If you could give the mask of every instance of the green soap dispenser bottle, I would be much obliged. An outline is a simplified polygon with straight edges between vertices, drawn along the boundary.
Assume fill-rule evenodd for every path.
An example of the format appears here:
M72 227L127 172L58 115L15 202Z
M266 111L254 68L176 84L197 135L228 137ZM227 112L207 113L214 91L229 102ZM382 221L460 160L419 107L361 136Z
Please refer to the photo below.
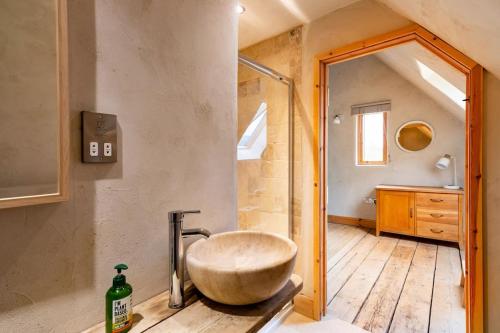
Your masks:
M106 294L106 333L123 333L127 332L132 328L132 288L130 284L126 283L126 276L120 272L129 268L124 264L119 264L114 267L118 273L113 279L113 284Z

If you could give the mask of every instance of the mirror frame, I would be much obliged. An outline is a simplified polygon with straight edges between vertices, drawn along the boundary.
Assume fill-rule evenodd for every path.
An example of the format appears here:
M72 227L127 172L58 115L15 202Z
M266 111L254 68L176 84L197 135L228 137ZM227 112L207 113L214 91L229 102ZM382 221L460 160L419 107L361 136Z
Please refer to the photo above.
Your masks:
M426 149L434 142L435 134L434 128L427 122L422 120L412 120L414 121L409 121L404 123L398 127L398 128L395 135L395 140L398 147L399 148L403 151L410 153L416 153L422 151ZM430 129L432 133L432 137L430 143L425 147L419 150L414 151L404 148L400 143L398 139L401 131L405 126L412 124L419 124L419 123L425 125L430 128Z
M56 26L57 74L57 98L59 131L58 140L58 189L55 193L36 195L7 198L0 198L0 209L36 205L67 201L69 198L68 188L69 180L69 146L68 81L68 43L67 20L67 0L54 0L56 13Z

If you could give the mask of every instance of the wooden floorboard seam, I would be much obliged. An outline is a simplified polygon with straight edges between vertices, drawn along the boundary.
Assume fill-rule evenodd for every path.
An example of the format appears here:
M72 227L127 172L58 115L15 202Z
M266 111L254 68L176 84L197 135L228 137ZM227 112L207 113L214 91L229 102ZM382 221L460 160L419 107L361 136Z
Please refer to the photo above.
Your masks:
M336 293L331 297L327 304L327 306L329 306L335 297L349 280L356 270L353 270L338 289ZM371 250L376 247L380 240L381 239L376 239L376 240L373 245L366 253L366 254L358 266L368 257ZM343 259L347 256L348 252L337 264L333 266L331 270L333 270L337 265L341 263ZM368 232L366 236L361 239L360 242L366 238L367 236L368 238ZM354 255L350 260L356 259ZM351 250L355 248L356 246L351 249ZM332 275L334 273L332 272L331 272ZM369 238L365 239L368 240L368 239Z
M429 320L430 307L432 300L433 289L437 256L437 245L419 242L404 286L390 327L388 332L395 333L421 333L428 332L429 326L424 320ZM428 269L434 266L434 269Z
M349 250L349 251L345 251L345 252L342 257L338 258L338 261L329 269L328 269L327 273L331 271L344 257L348 254L350 250L351 250L357 245L366 237L367 237L368 233L367 233L357 241Z
M433 280L432 285L432 289L430 302L429 315L428 325L427 332L431 331L430 330L431 322L432 308L434 300L434 289L436 277L436 272L437 262L439 247L438 245L436 248L436 259L434 265Z
M343 320L361 328L370 327L379 333L406 333L416 331L423 333L442 332L462 332L460 328L465 325L455 303L448 308L448 303L444 301L448 292L459 299L459 290L442 288L451 288L451 283L442 275L448 270L453 269L453 276L458 276L463 268L461 264L463 254L458 248L458 256L445 245L446 251L438 244L423 242L412 240L416 245L412 253L408 251L403 265L397 270L387 271L392 258L398 255L396 251L405 238L391 236L396 242L392 250L386 251L390 255L383 261L379 261L378 267L369 274L365 271L357 273L360 267L366 266L371 253L380 246L380 238L371 239L371 233L362 234L354 232L344 233L349 230L342 229L333 237L340 237L331 253L337 256L327 271L328 283L334 282L328 302L329 309L351 309L338 312L339 318L343 316ZM377 300L388 299L391 305L386 305L384 312L377 312ZM384 281L397 281L397 283L385 283L385 287L376 288L385 271ZM420 286L415 278L420 274L427 281L425 285ZM451 254L455 256L452 264L446 262ZM363 281L362 274L368 274L364 284L355 286ZM346 297L359 290L357 298ZM442 309L447 309L447 315L439 317ZM434 255L434 260L430 261L426 255ZM392 272L398 276L388 280L387 276L393 276ZM435 247L433 251L429 249L428 245ZM333 276L340 273L338 280ZM387 293L392 296L381 296ZM439 259L443 263L438 266ZM386 289L386 293L379 292ZM425 307L429 313L424 312ZM459 268L455 261L459 262ZM438 271L441 275L438 279ZM420 249L421 245L426 248ZM425 260L429 263L424 265ZM427 301L423 302L420 297Z
M355 228L344 227L344 231L347 228L348 232L342 232L341 229L336 231L332 230L333 233L341 234L338 240L338 244L342 244L342 247L338 248L338 251L334 251L334 253L329 253L327 264L327 270L330 271L352 248L358 244L360 240L364 238L368 233L367 231L360 228ZM332 247L329 251L335 249L335 243Z
M331 298L327 305L327 308L332 303L334 299L337 295L342 289L356 271L357 270L353 270L349 275L341 286L338 290ZM370 250L370 251L367 252L365 256L361 262L358 266L359 267L366 259L369 255L371 250L373 250L377 245L380 241L380 239L377 239L377 240L373 245Z
M433 299L431 311L431 317L429 331L431 333L439 333L443 332L452 333L461 333L465 332L465 309L463 305L462 289L460 285L461 267L458 249L444 246L439 246L437 256L435 275Z
M418 246L418 241L413 252L412 258L407 270L406 273L404 282L400 291L399 294L396 304L392 313L391 318L387 327L386 333L387 332L388 332L392 324L393 319L396 311L397 306L399 303L402 293L404 289L409 272L415 256L416 250Z
M352 321L351 324L355 322L356 318L358 317L361 310L365 304L371 293L373 289L381 275L394 252L398 245L400 241L400 239L399 237L396 243L396 244L384 264L377 277L371 287L370 290L363 301L356 314L356 315Z
M352 323L373 287L386 265L388 260L391 256L399 240L398 238L388 237L381 237L375 248L365 257L363 261L355 261L358 263L357 268L354 273L340 291L334 298L330 306L333 311L332 316L345 322Z

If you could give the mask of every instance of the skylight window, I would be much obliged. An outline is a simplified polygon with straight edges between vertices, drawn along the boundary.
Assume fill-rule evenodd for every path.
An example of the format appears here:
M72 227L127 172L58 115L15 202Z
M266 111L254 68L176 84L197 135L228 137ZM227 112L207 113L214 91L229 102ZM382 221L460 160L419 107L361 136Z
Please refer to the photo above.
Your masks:
M240 139L237 148L237 160L245 160L260 159L267 145L267 105L264 101L259 107L254 117Z
M417 60L416 60L421 76L428 82L464 110L465 110L465 93L463 92L441 76L430 68L424 64Z

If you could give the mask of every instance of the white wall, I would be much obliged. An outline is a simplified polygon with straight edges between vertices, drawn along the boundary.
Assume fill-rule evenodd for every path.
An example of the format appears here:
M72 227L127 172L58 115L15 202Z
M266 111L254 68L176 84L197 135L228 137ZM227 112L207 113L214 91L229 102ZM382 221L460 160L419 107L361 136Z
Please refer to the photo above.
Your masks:
M112 281L114 263L125 262L130 266L126 274L134 289L134 304L168 289L168 210L200 208L203 214L186 218L186 227L202 226L214 232L236 229L235 161L236 157L236 81L237 18L234 10L236 1L228 0L147 0L71 0L69 6L71 155L71 197L67 203L0 210L0 332L77 332L104 319L104 296ZM119 127L119 163L102 165L81 164L80 159L80 110L86 110L117 114Z
M364 199L368 197L375 198L375 186L381 184L432 186L441 186L452 183L452 168L443 171L435 168L435 163L443 154L448 153L457 156L457 166L458 182L463 188L465 148L465 124L450 112L444 109L426 94L373 55L330 66L330 101L328 138L329 142L328 161L328 214L333 215L372 219L376 217L376 206L364 203ZM371 102L390 99L392 108L388 115L387 143L390 160L387 166L356 166L356 117L350 115L351 105ZM434 139L426 149L416 152L405 152L396 145L396 132L401 125L411 120L421 120L429 123L434 130ZM337 114L344 114L341 125L333 125L333 117Z

